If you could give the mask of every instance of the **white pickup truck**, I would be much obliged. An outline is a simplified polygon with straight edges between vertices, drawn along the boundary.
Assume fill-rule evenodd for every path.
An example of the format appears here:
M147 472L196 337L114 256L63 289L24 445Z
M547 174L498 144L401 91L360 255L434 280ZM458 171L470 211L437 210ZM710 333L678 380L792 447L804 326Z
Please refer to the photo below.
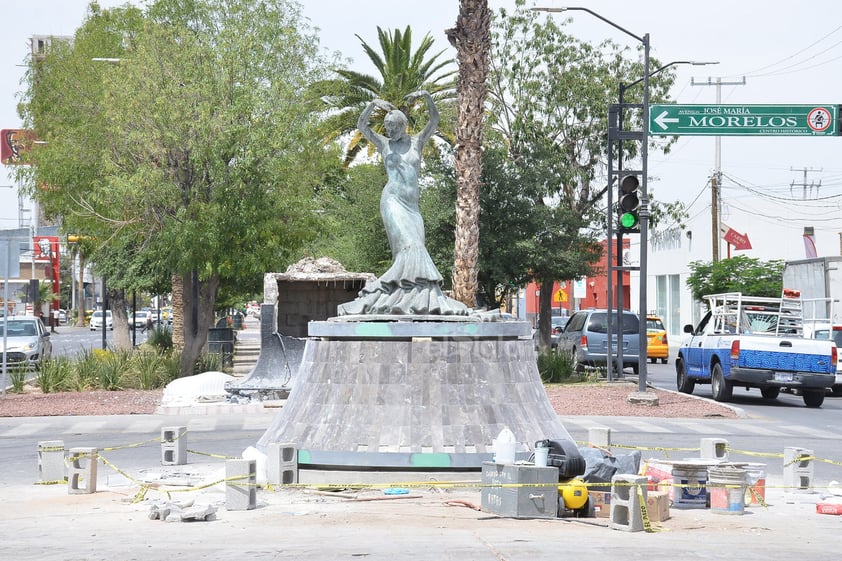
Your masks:
M834 341L804 338L800 292L786 289L780 298L750 297L735 292L707 296L709 310L696 327L688 324L683 330L690 335L680 346L676 362L677 384L679 392L691 394L697 383L712 385L712 394L715 401L726 402L731 400L733 387L759 388L764 398L775 399L783 388L800 391L807 407L820 407L829 388L834 385L837 365L837 349Z

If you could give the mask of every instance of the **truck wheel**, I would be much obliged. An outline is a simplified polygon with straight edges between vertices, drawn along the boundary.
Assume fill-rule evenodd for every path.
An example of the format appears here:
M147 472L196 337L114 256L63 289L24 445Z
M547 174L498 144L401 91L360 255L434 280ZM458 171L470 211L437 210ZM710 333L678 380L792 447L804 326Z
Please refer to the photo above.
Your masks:
M725 380L720 363L715 363L712 368L711 380L712 388L712 394L715 401L720 402L727 402L731 401L733 387L730 381Z
M823 389L821 390L813 390L807 391L806 389L803 393L803 399L806 406L810 408L816 408L820 407L823 403L825 395L825 390Z
M680 358L676 360L677 388L679 392L687 394L692 394L695 387L695 381L687 377L686 371L683 360Z
M761 389L761 394L763 398L768 399L776 399L780 392L780 387L766 387Z
M842 396L842 384L836 384L831 387L831 395L835 397L839 397Z

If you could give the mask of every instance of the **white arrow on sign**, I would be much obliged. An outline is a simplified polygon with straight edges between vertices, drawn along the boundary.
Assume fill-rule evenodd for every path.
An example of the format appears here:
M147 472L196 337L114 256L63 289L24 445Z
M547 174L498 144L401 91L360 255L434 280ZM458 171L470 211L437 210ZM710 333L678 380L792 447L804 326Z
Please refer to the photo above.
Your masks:
M678 123L680 119L676 118L667 118L668 112L665 110L659 115L654 119L655 123L657 124L664 130L668 129L667 123Z

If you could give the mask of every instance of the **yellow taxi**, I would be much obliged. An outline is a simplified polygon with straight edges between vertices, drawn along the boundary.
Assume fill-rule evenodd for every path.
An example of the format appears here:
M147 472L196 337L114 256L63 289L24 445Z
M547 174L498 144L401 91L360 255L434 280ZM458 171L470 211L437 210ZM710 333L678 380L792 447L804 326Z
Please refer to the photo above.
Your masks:
M650 362L655 363L659 358L663 364L668 363L669 353L668 339L666 331L662 321L658 316L647 316L647 352Z

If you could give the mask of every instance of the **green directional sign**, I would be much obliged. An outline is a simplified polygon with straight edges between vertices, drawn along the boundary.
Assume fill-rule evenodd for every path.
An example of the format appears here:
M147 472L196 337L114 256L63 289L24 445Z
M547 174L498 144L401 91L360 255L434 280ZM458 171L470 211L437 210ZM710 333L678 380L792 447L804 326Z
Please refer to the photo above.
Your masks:
M709 136L839 136L839 105L745 105L729 104L699 105L656 104L650 106L649 131L650 136L669 136L686 135Z

